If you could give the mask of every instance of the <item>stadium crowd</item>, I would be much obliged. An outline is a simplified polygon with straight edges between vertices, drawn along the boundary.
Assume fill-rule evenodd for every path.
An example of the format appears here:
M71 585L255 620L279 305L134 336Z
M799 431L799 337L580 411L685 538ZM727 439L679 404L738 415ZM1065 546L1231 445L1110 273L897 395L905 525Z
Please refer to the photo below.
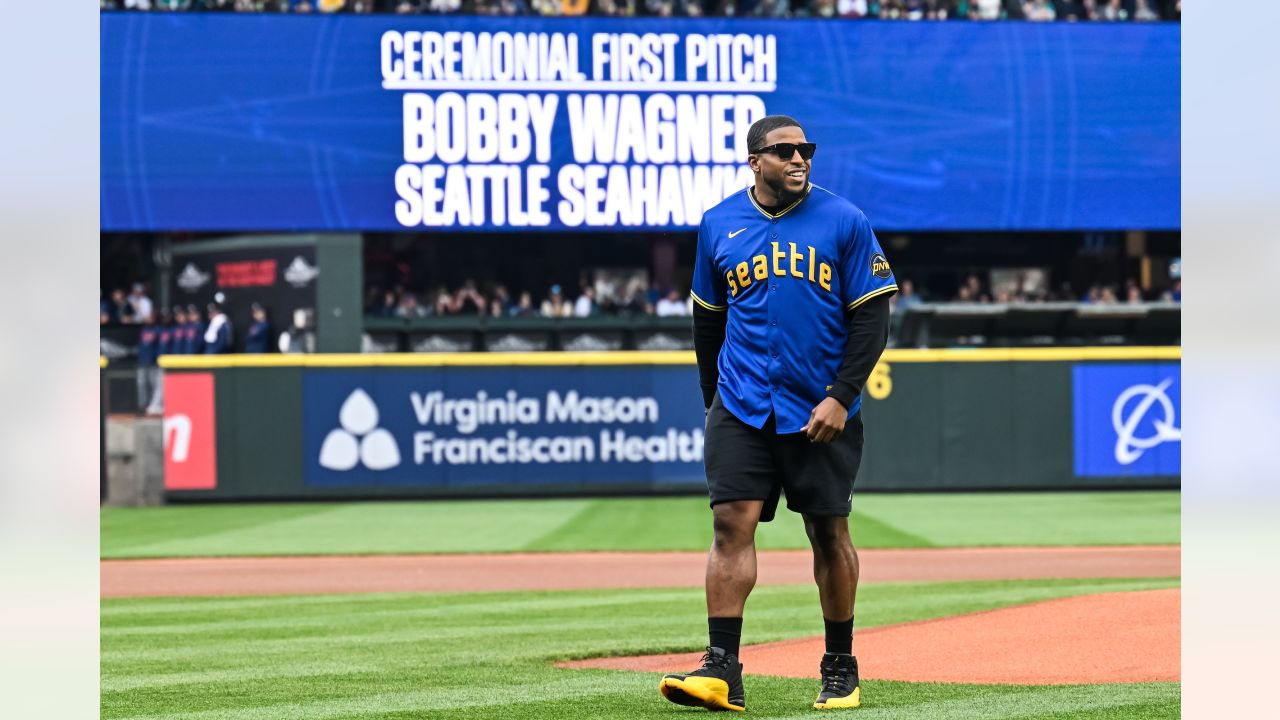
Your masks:
M558 284L550 286L545 295L537 299L528 290L514 294L501 284L481 289L473 279L467 279L456 291L441 287L422 294L399 287L388 289L372 286L366 294L365 313L367 317L411 319L438 317L545 318L589 317L686 316L692 313L688 293L675 288L659 291L634 282L622 288L608 283L583 284L572 297ZM1170 287L1159 291L1144 292L1135 280L1129 279L1120 287L1108 284L1092 284L1082 293L1064 281L1056 290L1013 288L992 290L975 274L969 274L953 294L920 292L910 278L901 280L899 293L890 299L895 310L903 310L923 302L986 303L1023 303L1074 302L1097 305L1152 302L1181 302L1181 280L1174 280Z
M691 311L688 293L675 288L659 291L647 288L643 282L633 281L621 286L610 282L584 283L571 298L560 284L551 285L544 296L535 300L531 292L525 290L513 295L503 284L495 285L482 291L474 280L468 278L455 292L443 286L422 295L400 287L385 290L376 286L370 287L366 295L365 316L410 319L432 317L463 316L501 318L556 318L610 316L616 317L653 316L665 317L689 315Z
M228 11L243 12L448 14L574 16L586 15L620 17L641 16L671 17L738 16L782 18L805 17L898 20L986 20L1021 19L1036 21L1180 21L1181 0L99 0L103 10L176 11Z

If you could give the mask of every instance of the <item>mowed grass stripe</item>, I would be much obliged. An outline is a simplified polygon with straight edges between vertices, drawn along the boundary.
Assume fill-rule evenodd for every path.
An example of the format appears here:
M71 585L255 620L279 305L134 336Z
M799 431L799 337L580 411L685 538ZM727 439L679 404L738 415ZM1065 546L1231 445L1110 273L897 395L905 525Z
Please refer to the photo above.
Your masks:
M601 691L579 680L566 678L550 682L523 683L515 681L486 693L477 692L476 687L465 685L456 687L381 693L344 698L305 702L289 702L172 713L130 715L127 720L152 720L159 717L174 720L322 720L363 717L372 712L407 711L418 713L459 708L490 708L509 705L511 696L536 700L570 698Z
M327 676L348 676L360 674L360 670L345 662L326 662L322 663L305 663L271 667L242 667L184 672L156 672L124 676L116 675L104 676L100 681L100 691L117 693L144 688L158 688L188 686L214 686L248 682L258 682L288 678L308 678L315 679ZM364 672L371 674L382 672L380 668L370 668Z
M310 604L311 596L279 596L232 609L212 598L205 606L198 598L182 605L182 614L162 603L163 612L147 617L145 601L129 600L135 612L124 618L105 612L102 636L111 646L116 638L140 636L174 636L190 643L200 642L198 636L216 634L215 643L244 637L265 638L264 630L281 633L318 628L405 627L405 621L443 618L456 623L482 623L494 629L523 626L529 618L548 613L572 617L577 612L594 609L606 611L629 607L643 614L673 615L701 601L703 592L696 588L580 591L544 591L528 596L505 593L465 594L401 594L377 596L328 596L335 601L321 605ZM956 583L896 583L868 586L861 591L863 601L885 606L877 612L860 612L859 627L871 627L944 614L953 614L1093 592L1111 592L1176 586L1177 579L1132 579L964 582ZM751 615L774 620L806 616L810 605L816 603L817 589L806 585L757 587L749 602Z
M712 538L706 497L687 497L554 500L316 503L265 505L214 505L103 509L101 545L103 558L553 551L621 551L706 550ZM1176 491L1136 492L888 494L855 494L851 530L856 544L863 548L1172 544L1180 541L1180 497ZM799 549L809 547L800 516L783 510L773 522L760 525L756 542L761 549Z
M244 628L210 636L182 632L181 626L163 634L111 636L115 620L104 616L102 678L104 717L209 718L234 717L297 717L297 706L318 711L312 717L368 717L389 712L433 712L426 717L450 718L475 711L433 705L425 699L464 685L472 688L463 709L498 695L512 698L514 716L530 717L523 704L545 701L557 710L546 717L594 717L577 703L606 703L620 696L651 703L652 677L603 674L594 679L550 666L551 661L602 655L627 655L697 649L706 634L701 592L689 589L660 591L575 591L471 596L477 602L469 607L468 596L407 595L350 599L350 613L339 604L324 607L328 623L316 624L293 616L296 598L272 597L268 605L207 612L206 623L274 622L275 629ZM1175 586L1178 580L1117 580L1113 579L884 585L866 587L859 602L859 628L1078 594ZM781 586L762 588L752 595L745 631L749 643L820 634L821 621L813 588ZM563 687L554 694L511 692L509 684ZM173 613L163 611L154 617L158 626L172 626ZM402 614L421 602L422 617ZM124 600L139 610L148 600ZM131 624L146 619L138 614L127 617ZM202 603L217 608L218 598ZM201 600L189 603L199 613ZM152 601L162 608L174 603Z

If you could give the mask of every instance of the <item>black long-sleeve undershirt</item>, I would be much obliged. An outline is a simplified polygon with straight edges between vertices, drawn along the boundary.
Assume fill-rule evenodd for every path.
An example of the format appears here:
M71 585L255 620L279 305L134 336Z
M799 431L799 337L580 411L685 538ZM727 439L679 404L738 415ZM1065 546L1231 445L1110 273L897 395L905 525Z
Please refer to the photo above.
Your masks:
M888 294L872 298L846 314L847 339L842 360L835 380L826 394L848 408L860 393L885 348L888 338L890 311ZM710 310L695 304L693 311L693 328L694 346L699 372L699 381L704 400L704 407L709 407L714 397L718 380L718 357L725 339L728 312Z
M859 395L885 348L888 340L890 317L889 295L885 294L870 299L845 315L848 333L845 351L835 381L827 392L827 396L836 399L847 409Z
M709 408L715 395L718 379L718 358L725 340L727 324L727 310L714 311L694 303L693 312L693 335L695 352L699 373L699 381L704 400L704 408Z

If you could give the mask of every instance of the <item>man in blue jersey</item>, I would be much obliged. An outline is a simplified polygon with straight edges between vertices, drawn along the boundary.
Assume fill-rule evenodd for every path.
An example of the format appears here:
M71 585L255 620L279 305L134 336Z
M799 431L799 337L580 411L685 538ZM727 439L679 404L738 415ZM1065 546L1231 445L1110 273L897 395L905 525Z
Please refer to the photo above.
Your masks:
M756 182L707 211L700 224L693 281L695 347L706 413L705 465L715 532L706 574L709 644L701 667L689 673L666 675L660 682L661 693L673 702L716 710L745 710L739 653L744 605L756 579L755 532L758 523L771 521L783 492L789 509L802 515L814 555L814 569L826 631L826 652L818 663L823 685L813 707L820 709L857 707L860 702L859 677L851 642L859 560L847 532L853 487L863 449L860 393L888 341L889 298L898 287L866 216L852 203L808 182L816 145L808 142L798 122L786 116L767 116L752 125L747 136L748 160Z

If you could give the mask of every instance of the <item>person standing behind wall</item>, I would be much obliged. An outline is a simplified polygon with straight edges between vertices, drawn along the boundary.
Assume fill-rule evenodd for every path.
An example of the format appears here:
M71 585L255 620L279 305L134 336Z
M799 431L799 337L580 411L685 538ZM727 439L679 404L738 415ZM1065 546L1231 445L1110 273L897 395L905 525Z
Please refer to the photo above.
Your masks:
M137 390L137 404L140 412L144 412L149 408L158 380L157 356L158 358L160 329L155 320L154 315L148 315L143 322L137 354L138 366L136 370Z
M257 354L270 352L271 327L264 307L257 303L253 303L251 307L254 322L248 330L245 343L245 352Z
M229 319L218 304L210 303L208 307L209 319L208 325L203 334L204 348L204 354L223 354L231 352L232 334L232 327Z
M185 338L185 354L203 354L203 333L206 328L201 319L200 311L196 305L192 304L187 306L187 320Z

